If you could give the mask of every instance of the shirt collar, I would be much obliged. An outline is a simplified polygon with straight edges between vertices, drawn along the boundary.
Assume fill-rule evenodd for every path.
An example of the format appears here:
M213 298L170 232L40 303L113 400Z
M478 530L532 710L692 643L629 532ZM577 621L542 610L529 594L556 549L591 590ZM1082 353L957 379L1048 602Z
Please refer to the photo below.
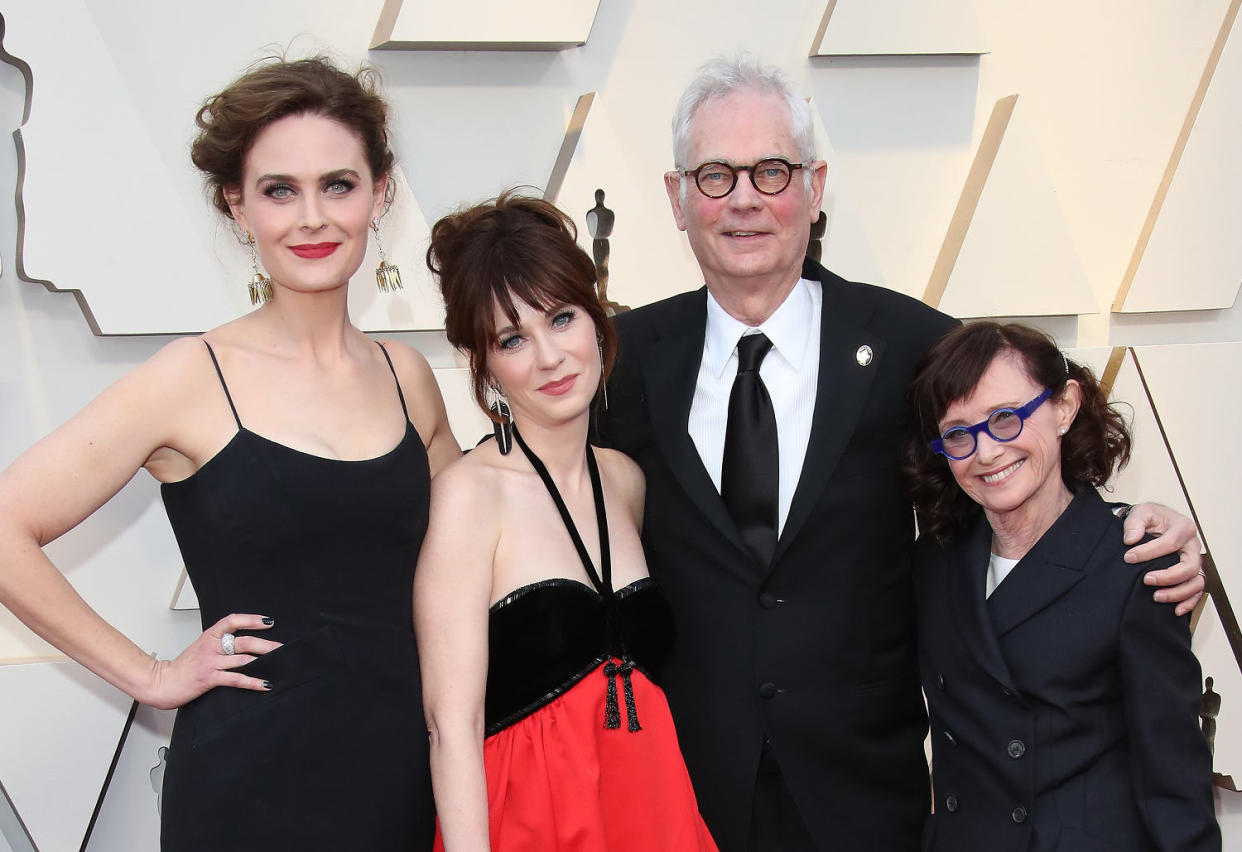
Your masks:
M774 313L758 327L772 342L774 351L795 370L800 368L805 357L812 328L813 315L820 309L812 294L811 281L800 279ZM740 339L750 328L726 312L709 291L707 295L707 313L705 333L704 360L715 376L721 377Z

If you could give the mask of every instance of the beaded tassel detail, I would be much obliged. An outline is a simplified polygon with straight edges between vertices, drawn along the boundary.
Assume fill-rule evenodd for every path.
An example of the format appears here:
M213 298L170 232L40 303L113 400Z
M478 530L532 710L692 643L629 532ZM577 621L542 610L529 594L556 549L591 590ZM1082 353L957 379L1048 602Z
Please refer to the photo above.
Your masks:
M377 285L380 291L387 292L403 288L402 278L398 267L394 264L389 263L386 259L379 228L379 219L373 219L371 225L380 257L380 263L376 270Z
M621 674L627 717L627 728L631 733L643 730L638 720L632 684L631 675L634 666L631 661L624 660L619 666L610 660L604 667L604 673L608 679L606 694L604 728L609 729L620 729L620 712L616 684L616 675Z

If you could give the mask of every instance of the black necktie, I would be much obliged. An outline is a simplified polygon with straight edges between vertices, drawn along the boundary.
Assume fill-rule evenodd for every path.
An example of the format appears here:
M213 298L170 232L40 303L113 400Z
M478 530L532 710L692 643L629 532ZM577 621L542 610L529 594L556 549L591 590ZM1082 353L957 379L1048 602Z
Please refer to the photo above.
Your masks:
M764 334L743 335L738 344L738 371L730 395L721 477L721 495L744 540L765 568L771 563L777 539L778 503L778 443L776 419L770 396L759 374L759 367L773 344Z

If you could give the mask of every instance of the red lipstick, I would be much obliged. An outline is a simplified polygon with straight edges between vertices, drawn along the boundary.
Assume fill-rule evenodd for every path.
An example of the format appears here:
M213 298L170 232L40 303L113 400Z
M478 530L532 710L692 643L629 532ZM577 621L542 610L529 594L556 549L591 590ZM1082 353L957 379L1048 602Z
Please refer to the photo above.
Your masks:
M547 383L539 388L539 391L552 396L559 396L568 392L575 385L578 376L574 374L559 380Z
M341 244L335 242L324 242L313 244L302 244L290 246L290 250L301 258L314 259L330 256Z

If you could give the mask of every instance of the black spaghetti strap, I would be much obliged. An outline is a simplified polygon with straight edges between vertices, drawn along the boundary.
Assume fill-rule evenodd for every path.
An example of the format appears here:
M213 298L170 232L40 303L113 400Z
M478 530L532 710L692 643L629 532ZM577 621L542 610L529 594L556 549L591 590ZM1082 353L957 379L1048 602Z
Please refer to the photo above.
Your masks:
M602 578L595 568L565 503L542 460L529 448L515 424L512 431L514 438L540 477L553 500L564 522L591 582L603 597L612 599L611 562L607 521L601 480L593 450L588 442L586 449L588 470L591 482L599 530Z
M586 456L599 529L602 578L598 575L565 503L542 460L528 447L515 424L512 430L513 437L543 482L554 502L570 535L590 580L603 599L609 611L608 621L615 623L617 601L612 585L608 529L602 485L597 463L592 447L587 443ZM620 705L617 692L617 678L621 678L627 719L627 728L631 733L643 730L638 718L632 683L633 662L620 635L615 635L612 640L615 644L611 651L620 656L621 662L617 663L611 657L603 664L603 672L607 680L605 699L604 729L616 729L620 728Z
M243 429L238 413L231 396L221 370L220 366L212 348L204 338L202 341L206 347L216 371L221 385L223 389L236 422L239 429Z
M375 341L383 353L395 381L403 413L407 421L409 420L409 413L400 383L390 356L382 342Z

